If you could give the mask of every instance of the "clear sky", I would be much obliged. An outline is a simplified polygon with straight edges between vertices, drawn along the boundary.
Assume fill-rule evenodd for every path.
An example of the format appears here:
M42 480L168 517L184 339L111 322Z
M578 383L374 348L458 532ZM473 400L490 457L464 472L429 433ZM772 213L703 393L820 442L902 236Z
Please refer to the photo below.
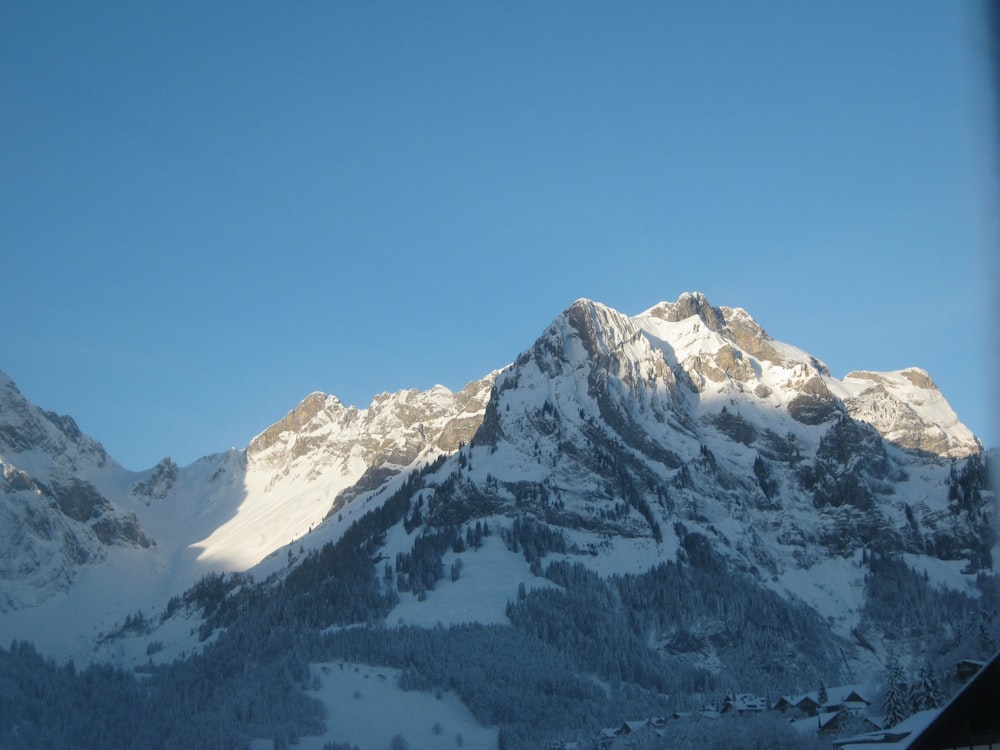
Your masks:
M1000 268L990 254L993 213L986 77L974 6L957 2L436 2L7 2L0 5L0 366L35 404L70 415L129 469L147 468L166 454L185 464L207 453L242 445L316 389L363 407L378 392L443 383L453 389L511 361L575 298L590 297L631 315L686 291L704 291L714 304L745 307L771 334L825 360L839 378L852 369L926 368L966 423L989 445L997 444L994 280Z

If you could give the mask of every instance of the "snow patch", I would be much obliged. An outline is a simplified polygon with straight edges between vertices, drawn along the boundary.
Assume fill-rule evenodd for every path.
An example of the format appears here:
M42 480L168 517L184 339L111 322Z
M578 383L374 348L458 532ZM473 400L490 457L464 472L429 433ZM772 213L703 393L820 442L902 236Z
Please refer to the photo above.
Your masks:
M404 624L424 627L445 626L475 622L486 624L510 624L506 614L506 603L516 600L520 583L524 584L527 591L537 588L553 588L556 584L532 574L529 565L521 555L510 552L496 533L484 538L482 547L477 550L471 548L460 554L449 552L443 558L446 573L433 590L426 593L426 600L422 602L411 592L400 592L400 603L387 615L386 622L391 625ZM448 574L452 564L459 557L462 561L461 575L457 581L452 581Z
M458 746L456 738L461 733L461 747L473 750L494 750L497 746L498 728L482 726L456 695L447 691L440 691L440 699L436 694L414 691L403 691L399 686L400 670L390 668L343 662L324 662L310 665L311 672L319 681L319 689L308 694L320 700L325 708L327 732L320 736L300 737L298 747L304 750L321 750L327 742L349 743L365 750L372 748L388 748L394 736L402 735L409 750L452 750Z

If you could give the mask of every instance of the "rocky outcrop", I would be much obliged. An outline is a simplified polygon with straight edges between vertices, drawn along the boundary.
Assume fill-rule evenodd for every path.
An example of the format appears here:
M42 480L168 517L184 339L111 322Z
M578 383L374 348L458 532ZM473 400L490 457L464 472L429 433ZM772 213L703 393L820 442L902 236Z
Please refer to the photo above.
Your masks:
M918 368L910 368L900 371L880 373L864 371L850 372L844 379L844 383L852 386L854 394L843 402L852 418L870 424L888 441L904 449L923 455L953 458L965 458L982 452L982 446L969 429L962 425L934 382L926 372Z
M71 417L43 410L29 403L22 395L13 381L4 374L0 372L0 455L10 458L26 451L36 451L47 456L50 460L71 471L90 467L105 468L110 459L101 444L84 435Z
M781 365L785 360L772 344L772 339L743 308L713 307L702 293L685 293L680 296L676 302L661 302L643 314L670 322L679 322L695 317L702 321L707 328L715 332L744 352L759 360Z
M149 503L154 500L161 500L165 498L177 481L179 468L168 456L159 462L146 479L135 483L130 489L130 495L143 498Z
M807 425L820 425L836 416L841 408L841 403L831 392L820 376L813 376L801 386L798 393L789 402L787 408L790 415L797 421Z
M471 382L460 393L454 393L440 385L422 393L414 389L376 396L368 408L345 407L336 397L318 393L311 394L286 416L253 439L247 451L250 466L276 471L279 476L290 476L305 470L322 471L326 468L348 472L386 465L401 468L410 465L421 454L430 451L450 453L472 438L481 423L495 375Z

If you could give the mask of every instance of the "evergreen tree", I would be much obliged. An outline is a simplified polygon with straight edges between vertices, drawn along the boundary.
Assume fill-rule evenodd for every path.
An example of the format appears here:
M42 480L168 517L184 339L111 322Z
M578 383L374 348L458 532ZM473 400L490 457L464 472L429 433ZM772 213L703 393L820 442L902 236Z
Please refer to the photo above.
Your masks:
M936 708L942 704L943 698L940 687L932 666L929 662L925 662L921 668L917 678L909 693L911 711L914 712Z
M887 728L894 726L908 716L907 686L906 679L901 666L894 658L887 666L886 689L883 701L884 723Z

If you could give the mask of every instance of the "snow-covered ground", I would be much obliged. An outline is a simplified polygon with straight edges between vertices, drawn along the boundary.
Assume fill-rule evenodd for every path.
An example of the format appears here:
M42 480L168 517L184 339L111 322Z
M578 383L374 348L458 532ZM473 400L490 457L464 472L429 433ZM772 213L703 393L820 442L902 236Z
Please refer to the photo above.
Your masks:
M320 689L309 694L320 700L325 706L327 731L323 736L301 737L298 747L302 750L321 750L326 742L346 742L365 750L388 750L394 736L399 735L403 737L409 750L442 750L459 747L475 750L494 750L497 746L497 728L481 726L456 695L447 691L433 693L401 690L398 685L400 671L395 669L341 662L311 664L312 673L319 678Z
M487 624L510 624L505 612L507 603L516 599L519 586L522 582L527 590L556 586L546 579L534 576L523 556L509 551L497 534L484 538L481 549L467 551L460 554L449 552L443 558L446 574L433 591L428 591L424 603L411 593L403 592L399 603L385 619L391 625L403 624L427 627L475 622ZM460 558L463 563L458 581L452 581L449 572L454 561ZM402 532L401 526L393 532Z
M827 620L834 632L844 637L850 637L851 629L857 625L860 619L860 610L864 600L864 571L860 553L848 558L828 558L809 568L787 570L770 583L775 590L804 602Z

